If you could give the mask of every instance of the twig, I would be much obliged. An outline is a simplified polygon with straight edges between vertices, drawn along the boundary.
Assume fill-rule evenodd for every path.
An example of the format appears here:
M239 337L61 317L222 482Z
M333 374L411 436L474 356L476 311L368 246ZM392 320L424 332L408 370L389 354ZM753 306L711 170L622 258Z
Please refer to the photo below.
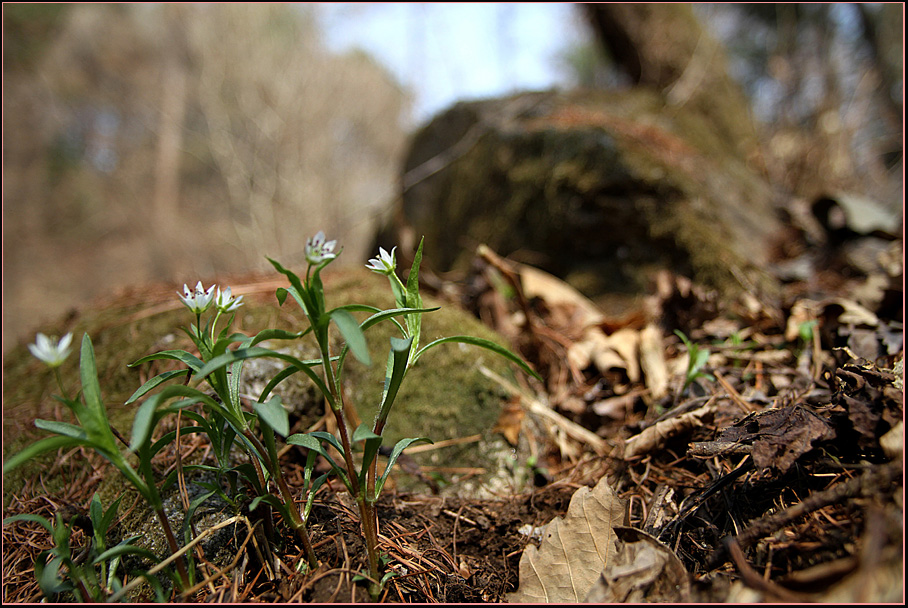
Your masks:
M760 576L747 562L739 545L733 537L727 537L723 543L746 585L769 596L767 599L777 599L782 601L803 603L809 600L809 596L792 591Z
M564 430L567 435L580 442L588 445L601 455L607 451L608 445L603 439L594 433L559 414L533 397L484 366L478 367L482 374L496 382L513 395L520 397L522 403L526 405L530 412L547 418Z
M770 534L809 513L832 504L840 503L846 499L861 495L876 496L892 483L901 478L903 470L901 461L870 468L862 476L851 479L826 490L814 493L798 503L780 512L756 521L741 533L734 538L741 547L747 548L758 539ZM724 543L718 547L709 559L709 568L715 568L727 561L727 552Z

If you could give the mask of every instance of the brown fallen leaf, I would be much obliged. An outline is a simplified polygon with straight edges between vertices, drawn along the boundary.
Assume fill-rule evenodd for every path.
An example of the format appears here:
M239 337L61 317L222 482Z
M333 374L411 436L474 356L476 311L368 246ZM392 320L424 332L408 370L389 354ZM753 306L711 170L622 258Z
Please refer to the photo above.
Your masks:
M511 446L516 446L518 442L523 420L525 413L523 408L520 403L519 399L512 399L511 402L504 406L492 431L501 433Z
M834 439L836 434L830 423L804 407L797 405L776 409L772 409L748 416L725 429L717 436L716 441L749 444L754 447L751 453L758 471L770 467L784 474L802 455L814 449L814 443Z
M573 494L565 518L557 517L546 525L543 539L539 548L528 544L520 559L519 572L520 585L517 591L506 595L509 603L582 603L602 571L611 561L615 554L617 538L614 528L625 524L625 506L603 477L593 489L582 487Z
M669 374L665 359L665 353L662 340L662 333L655 324L649 324L641 331L639 348L640 358L640 363L646 385L652 400L658 402L668 393L669 383Z
M702 425L706 419L715 413L717 407L710 403L697 409L659 422L645 429L640 433L628 439L625 444L624 458L628 459L646 454L661 447L671 438L688 430Z
M583 601L589 603L690 602L690 577L682 562L669 548L652 536L634 528L619 527L615 529L618 537L617 549L614 558L605 568Z

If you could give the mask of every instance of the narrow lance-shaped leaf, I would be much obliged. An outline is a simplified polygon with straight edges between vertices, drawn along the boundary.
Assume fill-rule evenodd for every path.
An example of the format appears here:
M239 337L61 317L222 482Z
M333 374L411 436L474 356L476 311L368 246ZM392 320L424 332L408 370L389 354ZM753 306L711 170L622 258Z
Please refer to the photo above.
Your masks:
M427 438L407 438L399 441L392 450L390 455L384 472L376 483L375 494L375 498L380 495L382 489L392 469L393 465L406 448L415 443L421 442L430 444L434 442Z
M315 451L327 460L335 474L340 478L342 482L351 494L355 494L356 490L349 479L346 470L337 463L321 444L320 441L324 440L331 444L339 453L343 454L343 449L337 439L329 433L319 431L305 434L299 433L289 436L286 441L288 444L301 446Z
M90 338L86 332L83 337L81 348L80 371L82 387L82 394L86 405L98 418L106 420L106 412L104 409L101 394L93 348Z
M289 417L287 411L282 404L279 396L276 395L267 402L255 402L253 406L260 419L281 436L286 437L289 433Z
M84 445L86 441L67 436L54 436L41 439L10 456L3 463L3 473L4 475L26 462L46 452L78 445Z
M34 514L18 514L3 519L1 524L5 526L16 521L28 521L37 523L44 527L49 533L53 533L53 526L49 520L41 516Z
M362 423L357 427L352 436L353 443L364 442L361 470L359 477L359 483L362 490L364 491L366 487L365 478L366 474L382 443L382 437L371 430L366 423Z
M444 343L462 343L481 347L491 351L505 358L519 366L522 370L538 380L543 380L535 371L531 369L523 359L509 350L496 343L486 339L470 336L451 336L436 340L428 344L419 350L414 358L414 363L429 349Z
M290 282L296 293L291 292L297 299L304 311L308 316L308 311L306 305L302 300L304 292L306 292L301 281L297 275L291 271L285 268L278 262L270 258L266 258L275 268L279 272L285 275ZM283 300L279 297L280 303L283 304Z
M415 255L407 281L406 305L411 308L422 308L422 299L419 293L418 275L421 263L423 248L424 236L420 241ZM406 317L410 336L414 339L413 346L417 349L420 342L421 324L421 314L417 314Z
M127 544L119 544L105 551L92 560L92 564L99 564L117 557L129 554L147 558L153 562L158 562L161 560L147 549L139 547L135 545Z
M35 419L35 426L40 429L49 431L61 436L65 436L84 441L88 441L88 437L84 429L76 425L59 421L52 421Z
M127 367L134 367L144 363L156 360L176 360L182 362L196 372L204 365L204 361L184 350L167 350L143 357L127 365Z
M215 370L243 359L262 357L271 357L286 361L308 376L327 399L330 405L334 407L335 402L330 392L322 379L311 369L312 363L300 360L290 355L259 347L252 347L245 349L238 349L234 351L229 351L209 361L199 373L201 378Z
M147 400L141 405L135 416L130 444L130 450L135 451L149 439L155 420L155 414L158 407L166 400L175 397L186 397L197 402L202 402L218 411L229 420L233 418L232 414L225 409L222 405L200 391L189 387L178 385L170 386ZM242 420L233 420L238 424L243 424Z
M331 319L334 321L344 338L349 349L359 361L365 365L371 365L371 360L364 335L360 325L349 311L342 309L335 309L330 314Z
M173 378L184 376L190 373L190 370L173 370L164 372L150 379L146 382L138 389L126 400L125 404L131 404L161 384Z
M407 369L410 350L414 339L412 336L406 340L390 337L391 347L386 372L385 385L383 389L382 400L378 416L376 420L375 429L381 431L387 419Z

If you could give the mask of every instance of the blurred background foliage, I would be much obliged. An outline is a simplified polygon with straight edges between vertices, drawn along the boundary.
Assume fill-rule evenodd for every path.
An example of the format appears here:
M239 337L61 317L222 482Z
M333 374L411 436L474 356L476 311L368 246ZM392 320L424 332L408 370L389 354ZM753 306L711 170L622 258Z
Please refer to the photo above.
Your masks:
M364 51L329 53L316 19L319 4L3 4L3 351L20 339L31 340L41 323L116 289L155 282L174 284L266 269L265 255L299 266L306 237L321 229L346 247L339 263L357 265L369 257L375 226L399 193L399 172L411 125L412 93ZM749 97L770 179L796 196L813 196L822 190L849 189L897 206L902 202L902 110L903 5L711 4L694 6L699 23L725 47L731 72ZM597 41L583 9L578 9L559 60L563 86L618 88L635 84ZM517 50L499 44L502 54Z

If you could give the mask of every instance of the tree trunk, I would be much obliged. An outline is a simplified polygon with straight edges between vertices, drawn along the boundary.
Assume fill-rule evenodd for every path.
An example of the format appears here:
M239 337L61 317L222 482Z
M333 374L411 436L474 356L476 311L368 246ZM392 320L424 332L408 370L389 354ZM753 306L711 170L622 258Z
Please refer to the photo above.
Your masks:
M760 158L756 128L751 116L749 102L741 89L728 73L726 56L719 42L708 34L694 15L690 4L597 3L584 5L598 37L615 62L631 79L635 85L650 86L661 91L669 107L695 109L710 121L729 144L730 150L742 160L755 161Z

